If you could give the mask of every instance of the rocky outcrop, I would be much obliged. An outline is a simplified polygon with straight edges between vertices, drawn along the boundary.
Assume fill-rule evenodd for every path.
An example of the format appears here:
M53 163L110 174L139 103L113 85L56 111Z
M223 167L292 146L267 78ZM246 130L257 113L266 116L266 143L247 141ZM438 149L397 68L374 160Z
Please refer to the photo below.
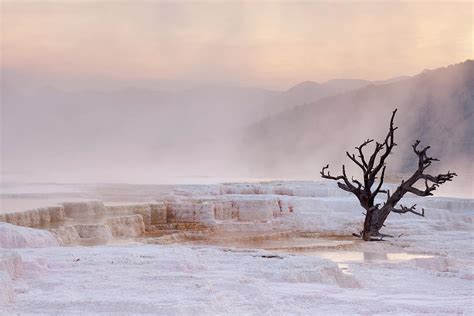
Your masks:
M336 187L330 187L318 182L282 182L274 181L276 182L258 183L234 183L224 184L220 186L220 194L223 195L235 194L242 195L278 195L287 196L310 197L346 196L348 196L348 193L340 190Z
M78 234L81 239L91 239L106 240L110 240L112 237L112 233L110 228L107 224L103 223L99 223L101 224L81 224L73 225L74 229L76 230Z
M58 241L60 245L68 245L78 243L81 237L79 235L75 227L71 225L64 225L66 226L62 226L50 230L56 238Z
M182 195L174 194L162 197L162 201L150 203L143 203L119 205L105 205L100 201L65 202L60 206L51 207L22 212L0 215L0 219L18 225L30 227L42 227L50 230L61 245L75 244L94 239L105 240L116 237L133 237L142 236L146 231L154 233L165 230L169 231L195 229L197 225L201 228L210 228L230 222L259 223L264 222L268 223L277 218L305 209L306 205L299 205L291 195L295 194L295 188L282 185L261 183L252 184L222 185L221 192L214 190L213 194L200 197L186 194ZM310 205L323 209L323 202L312 200Z
M107 225L109 228L113 237L137 237L143 235L145 231L145 226L142 215L130 215L128 216L124 216L109 218L106 221Z
M0 248L34 248L47 247L58 246L58 243L55 238L49 231L41 230L25 227L16 226L8 223L0 223Z
M268 221L280 216L294 212L293 206L288 204L285 199L281 199L277 197L261 195L253 196L227 195L214 202L214 213L215 219L220 220L258 221Z
M106 242L116 237L123 237L125 238L142 236L145 232L145 225L141 215L123 215L125 216L106 217L99 219L94 223L89 223L73 224L57 227L59 228L50 229L58 241L60 245L80 244L94 241L99 242Z
M270 182L268 183L253 183L227 184L211 186L200 186L178 190L172 196L162 197L162 201L150 203L141 203L126 205L106 205L101 201L64 202L62 205L14 213L0 214L0 220L20 226L49 228L58 238L60 244L68 244L81 237L73 227L63 228L70 219L77 220L93 219L99 222L111 217L137 215L142 217L146 232L160 226L165 225L197 223L207 226L214 226L219 221L269 221L273 219L294 212L298 207L288 204L287 199L294 196L325 196L329 194L328 187L318 184L308 185L304 183L296 183ZM58 225L50 225L48 224L62 222ZM198 198L199 194L203 194L203 198ZM82 226L79 230L85 230Z
M273 219L273 214L279 212L279 208L277 200L273 199L243 199L234 201L234 206L238 212L238 219L242 221L268 221Z
M217 220L237 220L239 217L239 213L238 208L237 208L235 203L231 200L219 200L214 202L214 218Z
M147 229L152 225L164 224L167 223L167 209L165 203L161 202L151 203L128 205L121 205L105 206L105 213L110 216L125 215L131 215L136 214L141 215L146 229Z
M155 225L160 224L167 223L167 208L165 204L165 203L160 202L162 203L150 204L151 211L150 209L150 225ZM146 226L146 221L145 224Z
M210 201L184 200L175 200L173 201L168 201L165 203L166 207L166 219L167 223L198 223L207 224L211 225L214 224L214 204Z
M88 218L96 216L100 216L104 215L105 211L105 207L103 201L87 201L85 202L67 202L63 203L65 213L67 217L74 218Z
M224 221L242 221L246 222L257 221L270 221L274 218L294 212L294 207L284 202L286 198L280 198L275 195L237 195L229 194L221 196L202 198L169 199L164 202L166 209L166 217L163 213L162 209L154 214L160 214L159 222L164 224L185 223L198 223L208 227L217 225ZM152 220L152 225L156 225L158 221Z
M66 217L63 206L49 206L51 207L46 207L18 212L6 213L0 213L0 222L6 222L15 225L29 227L35 227L49 224L53 222L63 221Z

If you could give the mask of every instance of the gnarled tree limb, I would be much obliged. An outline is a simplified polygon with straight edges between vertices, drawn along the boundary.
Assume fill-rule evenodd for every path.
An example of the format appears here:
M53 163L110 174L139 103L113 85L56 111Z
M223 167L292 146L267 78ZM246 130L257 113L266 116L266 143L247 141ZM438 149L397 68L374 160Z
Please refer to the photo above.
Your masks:
M418 167L408 179L403 181L392 194L389 190L382 189L386 170L386 161L393 149L397 145L394 141L394 133L399 128L394 126L394 120L397 110L396 108L392 113L389 126L389 130L383 142L375 142L375 148L367 161L364 151L374 140L369 138L359 146L354 148L358 151L358 157L357 155L346 152L347 157L361 169L363 174L363 183L352 177L350 182L347 176L344 164L342 167L342 175L336 176L331 176L329 170L329 164L321 169L321 176L326 179L336 180L339 187L344 190L353 193L358 199L361 205L366 211L365 215L364 228L361 234L364 240L371 240L382 235L379 231L382 228L387 217L392 212L401 214L408 213L412 213L420 216L424 216L424 208L419 213L414 206L408 207L401 205L397 209L396 205L406 193L410 193L420 196L428 196L433 195L433 191L442 184L453 179L457 174L449 171L447 173L434 176L423 172L435 161L439 160L428 156L427 152L430 146L419 148L421 142L417 139L412 146L414 152L418 158ZM375 197L380 193L386 194L386 199L382 206L375 204ZM417 181L424 180L424 189L416 187ZM377 187L372 192L372 187L378 178ZM376 176L380 174L379 178Z

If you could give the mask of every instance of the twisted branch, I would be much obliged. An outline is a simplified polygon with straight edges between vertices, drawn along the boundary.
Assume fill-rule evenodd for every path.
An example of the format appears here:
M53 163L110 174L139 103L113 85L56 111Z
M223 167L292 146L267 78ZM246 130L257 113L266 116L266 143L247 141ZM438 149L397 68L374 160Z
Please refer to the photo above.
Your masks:
M409 212L419 216L424 217L424 208L422 208L421 212L416 211L416 204L415 204L409 208L402 205L401 204L399 209L393 207L391 211L395 213L402 214Z
M449 171L444 174L432 175L423 173L432 163L439 160L435 158L428 156L427 152L430 146L419 148L421 142L417 139L412 146L414 152L418 158L418 165L417 169L407 180L403 180L392 195L389 190L382 189L386 170L386 160L393 150L397 145L394 141L394 133L399 128L394 126L394 120L397 110L396 108L392 113L390 121L389 130L383 142L375 142L375 148L367 161L364 151L374 140L369 138L356 148L358 155L346 152L346 156L362 170L363 176L363 183L351 176L351 182L347 177L344 164L342 167L342 175L336 176L332 176L329 171L329 164L322 168L321 173L322 178L338 181L337 183L340 188L356 195L361 205L366 211L365 216L364 229L361 234L365 240L370 240L374 236L380 236L379 230L384 226L384 222L391 211L392 212L401 214L409 212L419 216L424 216L424 209L418 212L415 205L408 207L401 205L396 209L396 205L406 193L410 193L420 196L430 196L442 184L453 179L457 174ZM382 207L378 204L374 204L375 197L381 192L387 195ZM424 189L417 188L415 185L420 180L424 180ZM379 173L380 177L376 188L372 191L371 189L376 180Z

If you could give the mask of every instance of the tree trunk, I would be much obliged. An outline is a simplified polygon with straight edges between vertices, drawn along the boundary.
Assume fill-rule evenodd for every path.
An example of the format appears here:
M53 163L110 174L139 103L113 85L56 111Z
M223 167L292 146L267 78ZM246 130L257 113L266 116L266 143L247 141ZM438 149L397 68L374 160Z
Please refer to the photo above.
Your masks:
M382 208L377 212L379 213L377 217L375 218L374 216L372 219L371 229L372 233L378 233L380 229L384 226L384 222L385 222L387 218L390 213L390 210Z
M366 215L365 219L364 224L362 235L364 241L366 241L370 240L371 235L371 231L373 214L375 210L373 207L369 207L371 208L366 208Z
M394 132L398 128L394 126L394 118L397 111L396 108L392 113L389 130L383 142L375 142L375 148L370 157L366 157L363 151L364 147L373 142L373 139L368 139L356 148L358 152L357 156L346 151L347 157L359 167L363 170L363 182L353 177L349 179L346 173L345 165L342 165L342 175L336 176L332 176L328 170L329 165L324 166L320 173L323 178L337 181L338 187L347 192L354 194L358 199L361 205L366 211L365 219L361 235L364 241L373 240L373 236L382 238L389 235L379 233L390 213L396 213L401 214L408 213L412 213L419 216L424 216L424 210L422 207L421 212L416 209L416 203L410 207L402 205L397 205L402 198L407 193L411 193L418 196L431 196L433 191L442 184L453 179L457 174L449 171L444 174L434 175L423 173L432 163L439 160L438 159L427 156L427 151L430 147L419 148L420 141L416 140L412 147L414 152L418 158L418 168L407 180L403 180L392 195L389 189L383 189L386 161L393 149L397 145L394 141ZM375 198L379 193L387 194L387 198L380 209L380 204L374 204ZM417 188L416 183L422 179L426 185L424 189ZM376 188L372 191L372 186L377 182Z

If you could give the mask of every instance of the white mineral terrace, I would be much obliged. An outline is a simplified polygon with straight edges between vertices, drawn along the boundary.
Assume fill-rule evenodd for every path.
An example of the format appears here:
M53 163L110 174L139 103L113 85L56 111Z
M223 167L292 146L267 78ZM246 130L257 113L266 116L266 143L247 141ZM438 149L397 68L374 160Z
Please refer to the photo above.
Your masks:
M363 219L362 211L355 198L339 190L333 183L282 181L264 182L190 185L7 185L2 186L0 218L0 314L95 314L99 313L185 315L234 314L374 315L379 314L474 314L473 234L474 200L436 197L426 198L406 197L403 202L424 207L426 217L391 214L383 231L396 237L379 242L363 242L352 235L360 230Z

